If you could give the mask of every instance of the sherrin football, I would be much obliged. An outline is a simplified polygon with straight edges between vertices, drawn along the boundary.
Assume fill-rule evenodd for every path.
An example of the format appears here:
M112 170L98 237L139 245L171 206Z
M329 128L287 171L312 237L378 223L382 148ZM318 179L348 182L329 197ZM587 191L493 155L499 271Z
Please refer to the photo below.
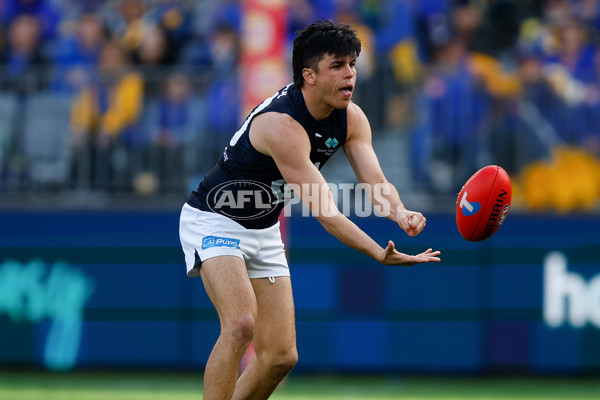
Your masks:
M496 165L489 165L476 172L464 185L458 195L456 205L456 221L459 232L465 239L474 242L482 241L495 233L503 224L510 208L512 193L511 179L504 169Z

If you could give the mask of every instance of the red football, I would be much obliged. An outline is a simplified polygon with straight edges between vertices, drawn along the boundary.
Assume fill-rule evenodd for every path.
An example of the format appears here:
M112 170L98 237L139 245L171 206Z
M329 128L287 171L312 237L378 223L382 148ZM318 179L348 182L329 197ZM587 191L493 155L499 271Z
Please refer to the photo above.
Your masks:
M489 165L476 172L464 185L458 195L456 206L456 221L459 232L465 239L475 242L484 240L496 232L504 222L510 207L512 194L512 187L510 178L504 169L496 165Z

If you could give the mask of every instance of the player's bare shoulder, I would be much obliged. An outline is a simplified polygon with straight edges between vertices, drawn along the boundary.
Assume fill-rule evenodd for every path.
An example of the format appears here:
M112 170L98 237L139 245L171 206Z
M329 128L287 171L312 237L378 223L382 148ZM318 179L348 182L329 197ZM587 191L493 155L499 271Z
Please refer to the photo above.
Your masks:
M367 118L365 114L359 105L351 101L348 106L347 109L347 116L349 120L354 119L360 119L364 118L365 119Z
M254 118L250 127L249 135L250 141L254 148L265 155L271 155L272 151L285 144L288 147L308 146L310 149L310 142L301 125L288 114L276 112L267 112L258 115Z
M371 135L371 131L368 119L366 115L360 107L355 102L350 102L347 108L348 141L354 137L366 135L370 137Z

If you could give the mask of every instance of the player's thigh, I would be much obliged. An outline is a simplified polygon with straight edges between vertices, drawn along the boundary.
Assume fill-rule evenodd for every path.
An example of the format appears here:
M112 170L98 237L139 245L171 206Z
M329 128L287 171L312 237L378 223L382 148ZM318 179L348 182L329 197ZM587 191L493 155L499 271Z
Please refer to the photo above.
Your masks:
M266 349L279 352L286 352L291 350L295 350L296 340L294 304L290 277L289 276L275 278L275 283L271 283L268 278L252 279L251 282L255 292L257 307L257 316L254 340L254 345L257 353Z
M244 261L240 258L235 256L217 256L203 261L202 265L200 269L200 274L206 291L216 309L223 324L230 321L235 322L235 320L241 316L250 316L256 319L256 300L252 286L250 282Z

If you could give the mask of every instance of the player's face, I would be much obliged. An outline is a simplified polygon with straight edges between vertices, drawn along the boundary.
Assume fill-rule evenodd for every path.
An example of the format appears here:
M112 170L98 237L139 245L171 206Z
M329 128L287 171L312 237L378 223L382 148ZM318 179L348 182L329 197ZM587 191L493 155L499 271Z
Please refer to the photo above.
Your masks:
M356 79L356 67L355 69L356 59L353 57L337 57L327 53L319 63L319 69L317 75L316 83L319 88L322 99L334 108L339 109L345 108L349 105L355 85Z

